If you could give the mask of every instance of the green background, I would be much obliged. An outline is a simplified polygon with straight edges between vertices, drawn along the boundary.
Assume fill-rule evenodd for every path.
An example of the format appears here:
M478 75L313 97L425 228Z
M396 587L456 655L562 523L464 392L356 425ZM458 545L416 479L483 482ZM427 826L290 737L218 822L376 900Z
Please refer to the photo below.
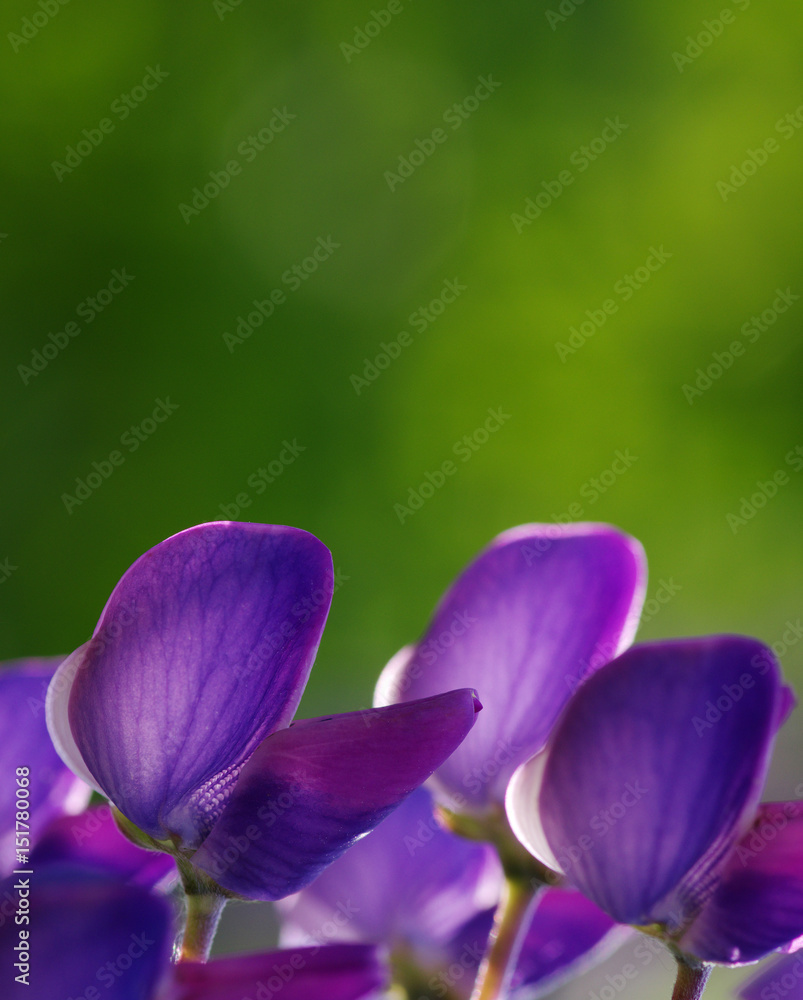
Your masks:
M2 401L0 656L64 653L86 640L115 581L142 551L183 527L219 517L246 492L239 519L290 524L311 530L330 547L343 578L302 710L314 715L367 706L378 671L398 647L419 635L440 593L476 551L507 526L570 516L615 523L644 541L650 562L649 598L668 580L677 593L642 626L641 638L735 631L778 643L788 677L801 681L801 646L782 637L803 612L801 565L803 476L786 459L803 440L801 394L803 301L793 302L760 332L744 331L785 290L801 295L802 128L781 121L803 105L803 13L793 1L702 7L688 0L657 10L635 3L429 5L405 0L376 35L354 38L373 19L369 4L200 4L68 2L22 43L23 20L44 9L30 0L9 0L3 9L0 281L4 306ZM799 776L803 729L794 716L781 742L770 793L791 796ZM227 346L223 336L278 287L287 297L247 340ZM117 449L125 459L89 498L67 510L63 497ZM402 523L396 508L448 459L457 471ZM131 453L120 438L149 417L158 398L178 409ZM134 277L90 323L77 309L109 283L114 268ZM510 416L465 462L452 449L484 423L490 407ZM293 290L282 276L312 253L320 237L340 246ZM26 376L32 357L72 320L80 330L40 373ZM286 440L305 449L260 494L247 481L281 455ZM179 209L233 159L241 167L196 215ZM745 524L727 521L779 469L782 486ZM424 330L410 316L439 297L446 280L466 287ZM404 330L413 338L372 381L364 367ZM654 247L671 256L625 299L621 282L644 266ZM245 154L241 145L275 119L277 108L288 121L264 148ZM708 386L695 380L735 341L744 349ZM386 174L422 145L431 152L404 180L389 183ZM103 137L69 172L56 167L86 135ZM725 8L727 17L687 60L677 57ZM627 128L587 160L609 118ZM606 983L597 970L563 996L586 996ZM570 353L557 349L586 320L595 331ZM754 150L743 185L722 188ZM532 221L515 220L539 193L542 212ZM137 90L151 67L165 77L154 90ZM497 84L472 111L479 77ZM627 471L611 473L617 451L631 456ZM135 105L122 118L121 94ZM445 141L425 141L440 127Z

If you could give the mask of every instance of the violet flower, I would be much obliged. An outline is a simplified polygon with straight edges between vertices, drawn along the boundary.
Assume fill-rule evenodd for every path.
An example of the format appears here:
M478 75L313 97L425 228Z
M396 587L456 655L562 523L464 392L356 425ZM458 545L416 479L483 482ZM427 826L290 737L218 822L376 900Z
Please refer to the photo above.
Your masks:
M30 918L30 924L0 921L0 957L7 980L3 995L16 1000L53 1000L57 997L91 1000L220 1000L280 996L284 1000L355 1000L376 995L388 979L386 968L375 948L363 945L300 949L214 959L208 963L170 963L174 918L167 900L138 885L128 884L109 872L70 865L44 864L27 881L15 875L0 884L0 893Z
M375 703L385 705L428 696L459 686L475 686L481 692L484 711L471 735L437 771L432 786L439 801L452 811L481 815L502 810L507 782L517 766L543 747L562 708L582 681L633 641L646 584L646 565L642 547L636 540L605 524L528 524L503 532L465 569L442 598L423 637L416 645L403 648L386 666L377 685Z
M4 663L0 668L0 772L4 776L0 786L0 876L18 867L23 867L39 836L51 820L66 813L79 812L88 802L92 791L64 765L52 744L46 727L43 694L62 658L31 658ZM17 812L28 813L20 819L23 826L17 828Z
M285 947L332 941L369 942L388 946L398 982L413 996L424 989L437 996L468 998L487 945L504 877L495 851L487 844L471 842L444 830L433 817L431 797L425 789L418 789L385 821L336 861L313 884L277 904L282 920L280 941ZM531 998L550 990L622 941L622 929L586 898L574 890L551 889L544 894L527 929L509 995Z
M203 879L244 898L276 899L306 885L356 839L378 823L451 754L470 729L479 706L473 691L456 691L409 704L289 724L297 708L319 644L333 592L331 553L312 534L290 527L222 522L198 525L167 539L140 557L116 585L92 638L61 665L48 696L48 723L55 745L73 770L113 802L129 835L175 855L190 880Z
M558 723L546 751L521 766L511 782L506 803L511 824L523 844L546 865L565 873L568 879L615 920L644 928L663 939L690 969L701 963L737 964L755 961L776 949L793 947L803 931L803 809L799 802L758 804L776 733L794 703L790 690L782 685L778 664L769 649L755 640L733 635L665 642L634 647L596 673L578 691Z

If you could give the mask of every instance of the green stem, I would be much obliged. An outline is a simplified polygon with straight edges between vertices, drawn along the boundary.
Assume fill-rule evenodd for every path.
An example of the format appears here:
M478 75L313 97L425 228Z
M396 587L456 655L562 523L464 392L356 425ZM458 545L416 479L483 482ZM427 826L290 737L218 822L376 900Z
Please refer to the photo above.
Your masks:
M698 1000L702 997L713 966L702 963L693 965L678 957L678 972L673 994L671 1000Z
M206 962L210 953L217 926L227 901L226 897L210 894L187 894L186 899L187 910L186 923L177 961L198 962Z
M503 897L497 910L490 938L491 945L480 967L471 1000L498 1000L505 995L507 985L515 967L524 934L529 924L529 919L537 899L544 887L542 883L534 879L527 880L507 877Z

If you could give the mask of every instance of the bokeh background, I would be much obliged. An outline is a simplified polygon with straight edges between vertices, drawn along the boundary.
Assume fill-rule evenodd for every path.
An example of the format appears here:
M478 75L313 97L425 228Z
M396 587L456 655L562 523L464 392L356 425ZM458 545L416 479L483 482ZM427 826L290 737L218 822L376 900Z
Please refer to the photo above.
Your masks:
M524 521L603 520L620 525L645 542L652 572L642 638L737 630L775 644L789 678L803 682L801 559L803 307L801 152L803 148L803 12L794 0L703 7L685 0L659 10L635 3L382 4L213 0L191 4L6 1L3 12L0 268L3 306L0 656L64 653L86 640L115 581L143 550L192 523L224 517L304 526L327 542L342 578L303 710L314 715L369 705L375 677L390 655L421 632L437 598L457 571L497 532ZM803 725L793 716L779 747L769 794L791 796L803 770ZM666 996L669 973L656 961L623 995ZM606 985L603 968L559 995L584 998ZM717 973L710 994L725 996L737 976ZM490 409L505 416L492 433L482 431ZM448 459L456 471L424 491ZM158 423L152 419L160 400L174 412Z

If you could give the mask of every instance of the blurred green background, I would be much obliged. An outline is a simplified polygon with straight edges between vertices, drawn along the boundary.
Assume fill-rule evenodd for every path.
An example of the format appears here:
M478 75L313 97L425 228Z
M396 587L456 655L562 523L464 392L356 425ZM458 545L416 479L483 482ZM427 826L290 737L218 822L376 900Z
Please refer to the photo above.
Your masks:
M650 598L673 591L642 625L642 638L737 630L775 643L789 678L803 681L802 628L801 548L802 446L803 200L803 11L793 1L705 8L686 0L658 11L635 3L421 4L207 2L187 5L8 0L3 9L0 273L3 287L0 656L66 653L88 637L114 583L139 553L185 526L222 517L296 525L316 533L331 549L342 579L303 708L309 715L367 706L379 669L399 646L415 638L451 577L496 533L519 522L566 518L614 522L643 540L651 562ZM769 793L790 796L801 775L802 726L794 716L782 741ZM456 470L414 511L411 504L449 459ZM597 971L566 997L585 996L606 983ZM479 433L491 408L507 416L493 434ZM176 409L159 424L151 416L160 399Z

